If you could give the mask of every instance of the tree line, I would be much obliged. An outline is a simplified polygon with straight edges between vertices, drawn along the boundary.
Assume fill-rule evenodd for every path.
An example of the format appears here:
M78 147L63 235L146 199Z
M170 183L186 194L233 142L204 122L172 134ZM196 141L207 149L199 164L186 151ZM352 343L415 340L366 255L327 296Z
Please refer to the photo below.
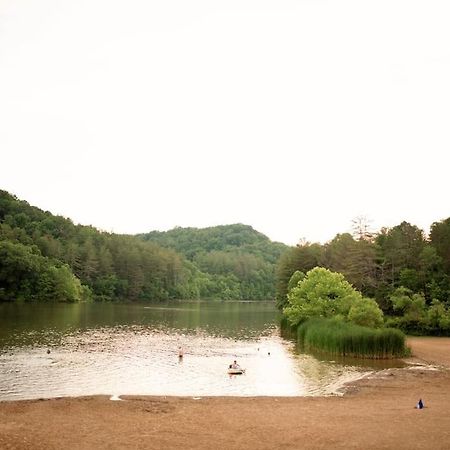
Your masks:
M403 222L391 228L383 228L376 234L370 233L366 222L360 219L356 221L353 234L347 233L339 234L327 244L303 243L290 249L281 257L277 266L276 298L278 307L282 309L288 306L288 293L296 284L294 273L306 273L316 267L322 267L341 274L359 291L366 297L374 299L385 315L387 325L401 328L407 332L416 333L450 334L450 218L432 224L428 237L420 228L407 222Z
M193 229L177 229L172 233L151 233L139 236L119 235L100 231L91 226L75 225L71 220L34 207L5 191L0 191L0 301L113 301L117 300L138 301L209 298L222 299L269 299L274 297L275 263L285 246L273 243L266 237L249 227L242 225L215 227L204 232Z

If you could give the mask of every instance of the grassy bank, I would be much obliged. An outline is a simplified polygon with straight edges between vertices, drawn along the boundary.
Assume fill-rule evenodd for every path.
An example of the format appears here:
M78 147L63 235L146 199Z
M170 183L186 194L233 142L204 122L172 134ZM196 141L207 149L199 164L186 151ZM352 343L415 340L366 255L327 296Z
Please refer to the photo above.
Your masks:
M373 329L334 319L326 319L318 318L308 320L300 325L297 330L297 337L300 344L305 350L310 350L323 351L335 355L356 357L361 358L382 359L399 357L403 356L408 352L405 343L405 335L399 330L389 328Z

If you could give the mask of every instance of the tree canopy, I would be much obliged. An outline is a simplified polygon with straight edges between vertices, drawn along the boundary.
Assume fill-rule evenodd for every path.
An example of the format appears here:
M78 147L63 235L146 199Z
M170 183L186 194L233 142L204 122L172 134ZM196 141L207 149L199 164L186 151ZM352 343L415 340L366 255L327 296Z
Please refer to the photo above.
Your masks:
M317 267L311 270L292 287L288 293L288 304L284 309L285 314L292 325L296 325L314 317L339 317L357 324L373 327L380 326L383 322L383 314L374 300L365 298L345 279L343 275L324 268Z
M163 247L172 249L184 255L204 275L205 283L202 288L201 295L206 298L241 299L261 300L266 299L273 299L275 295L275 269L276 263L280 256L288 247L283 244L270 241L268 237L258 232L249 226L241 224L232 224L201 229L195 228L177 228L164 232L154 231L150 233L139 235L143 240L153 242Z
M403 222L391 228L383 228L377 233L369 232L364 222L356 221L355 234L343 233L323 245L306 243L291 248L280 258L277 267L276 296L278 307L282 309L288 306L291 278L296 271L306 272L316 266L342 273L346 280L365 297L374 298L393 326L397 326L410 333L450 334L450 326L447 327L447 312L450 308L450 218L432 224L428 238L421 229L407 222ZM400 292L407 292L412 304L406 308L400 309L396 300ZM353 319L360 314L356 308L352 312Z
M34 207L5 191L0 191L0 301L79 301L83 300L110 301L118 300L137 301L208 298L223 299L272 299L274 295L275 262L287 246L271 242L267 237L245 225L235 225L216 227L202 230L194 229L175 229L165 233L155 232L139 236L119 235L100 231L91 226L75 225L71 220Z

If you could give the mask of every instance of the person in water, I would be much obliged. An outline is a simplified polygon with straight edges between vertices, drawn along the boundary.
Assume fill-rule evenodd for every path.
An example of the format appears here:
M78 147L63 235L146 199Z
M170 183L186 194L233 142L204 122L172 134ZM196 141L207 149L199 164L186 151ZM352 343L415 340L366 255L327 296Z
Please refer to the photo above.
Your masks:
M241 368L235 359L233 362L234 363L230 365L229 368L232 369L241 369Z
M180 346L179 345L178 352L178 356L180 359L183 358L184 354L183 348Z

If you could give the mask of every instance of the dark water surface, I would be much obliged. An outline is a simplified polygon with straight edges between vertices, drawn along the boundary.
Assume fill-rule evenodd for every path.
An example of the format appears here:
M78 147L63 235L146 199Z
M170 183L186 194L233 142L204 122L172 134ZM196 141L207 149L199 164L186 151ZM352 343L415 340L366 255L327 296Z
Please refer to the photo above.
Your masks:
M279 314L271 302L177 302L170 304L124 304L22 305L6 304L0 305L0 400L7 400L102 394L111 395L127 394L201 396L233 395L238 396L284 396L325 395L337 392L344 382L357 378L367 369L356 363L324 361L310 355L299 354L292 340L281 337L279 326ZM230 377L227 373L227 366L235 359L246 369L245 375ZM183 346L185 357L180 361L178 357L178 346Z

